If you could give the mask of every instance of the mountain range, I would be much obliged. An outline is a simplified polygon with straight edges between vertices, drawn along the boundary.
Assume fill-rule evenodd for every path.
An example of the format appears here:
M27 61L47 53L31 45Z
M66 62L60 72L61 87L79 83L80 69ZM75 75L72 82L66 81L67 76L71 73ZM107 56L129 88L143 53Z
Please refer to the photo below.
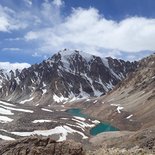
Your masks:
M0 97L6 100L21 103L30 102L33 104L52 104L52 102L63 102L68 100L68 99L89 97L100 96L106 94L110 90L112 90L114 86L126 77L128 73L134 71L137 67L137 62L132 62L114 59L109 57L103 58L85 53L84 52L64 49L64 50L59 52L55 54L50 58L38 64L35 64L28 68L21 70L12 71L8 72L1 70L0 75Z

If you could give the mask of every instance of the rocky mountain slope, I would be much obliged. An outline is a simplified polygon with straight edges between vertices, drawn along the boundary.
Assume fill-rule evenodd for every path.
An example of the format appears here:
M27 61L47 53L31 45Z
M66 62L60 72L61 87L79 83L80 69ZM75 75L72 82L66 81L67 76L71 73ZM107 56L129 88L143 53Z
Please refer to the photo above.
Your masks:
M102 58L84 53L79 51L73 51L65 49L65 50L59 52L48 59L39 64L32 65L30 68L24 69L21 71L16 70L16 72L10 71L9 75L5 74L1 71L0 76L0 97L6 100L17 102L23 104L27 102L31 102L31 104L50 104L53 102L64 102L68 100L68 98L72 99L76 97L77 98L97 96L103 95L113 88L118 82L125 78L128 73L134 70L137 66L137 62L131 62L109 58Z
M108 135L107 137L105 133L101 134L89 141L96 145L98 142L99 146L104 143L104 145L114 146L121 147L128 147L130 148L138 145L141 147L147 147L151 149L155 148L155 106L155 54L152 55L141 60L138 67L135 71L131 73L111 91L107 93L107 95L93 99L88 101L86 100L82 102L77 102L76 107L84 109L83 112L97 118L101 121L108 122L120 129L122 133L115 132ZM122 131L123 130L128 131L126 132Z
M96 105L90 106L88 112L92 113L92 115L96 116L101 119L104 120L113 119L114 123L116 118L120 120L120 121L124 123L124 128L126 124L126 128L127 130L127 125L131 122L135 122L135 124L139 124L139 128L144 128L152 126L154 126L155 120L153 119L155 115L155 110L154 112L155 106L155 55L152 55L148 57L143 59L139 62L139 67L124 80L120 83L110 92L105 96L101 97L97 99ZM116 125L119 122L117 121ZM95 109L94 113L93 109Z

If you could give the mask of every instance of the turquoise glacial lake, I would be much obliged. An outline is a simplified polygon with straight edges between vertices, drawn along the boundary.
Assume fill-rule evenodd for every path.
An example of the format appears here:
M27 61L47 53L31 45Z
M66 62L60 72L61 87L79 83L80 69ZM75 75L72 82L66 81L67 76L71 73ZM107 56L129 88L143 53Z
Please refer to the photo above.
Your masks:
M115 131L119 131L120 130L114 127L108 123L105 123L103 122L98 124L90 130L90 134L94 136L100 133L105 132ZM82 113L81 114L81 110L79 109L70 109L66 111L68 113L74 116L78 116L84 118L89 118L89 116Z
M81 113L81 110L79 109L67 109L69 110L65 111L73 116L78 116L83 118L87 118L89 117L85 114Z

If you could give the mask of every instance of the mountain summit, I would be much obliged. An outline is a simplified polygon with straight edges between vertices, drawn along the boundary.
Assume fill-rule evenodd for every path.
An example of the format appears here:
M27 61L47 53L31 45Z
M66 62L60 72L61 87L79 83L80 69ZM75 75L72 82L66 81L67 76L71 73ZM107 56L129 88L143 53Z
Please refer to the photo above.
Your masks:
M1 98L11 101L22 103L31 102L37 104L43 104L57 102L64 102L69 99L76 98L99 96L103 95L110 90L130 72L134 71L137 66L137 62L132 62L114 59L109 57L107 58L103 58L85 53L80 51L64 49L63 51L60 51L52 56L52 57L44 61L39 64L35 64L28 68L23 69L22 71L10 72L9 75L1 73L1 83L0 90Z

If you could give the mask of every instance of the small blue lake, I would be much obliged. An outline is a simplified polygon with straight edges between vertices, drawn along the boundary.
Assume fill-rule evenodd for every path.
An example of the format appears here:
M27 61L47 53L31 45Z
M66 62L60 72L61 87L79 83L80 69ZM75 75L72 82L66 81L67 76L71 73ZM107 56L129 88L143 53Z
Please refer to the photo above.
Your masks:
M118 131L120 130L107 123L103 123L103 122L98 124L90 130L90 134L93 135L93 136L103 132ZM80 109L70 109L66 111L68 113L74 116L77 116L85 118L89 118L89 116L84 114L82 114Z
M100 123L98 124L90 130L90 134L92 135L96 135L103 132L117 131L118 131L118 129L114 127L107 123Z
M69 110L65 111L73 116L77 116L85 118L87 118L89 117L85 114L81 113L81 110L79 109L67 109Z

